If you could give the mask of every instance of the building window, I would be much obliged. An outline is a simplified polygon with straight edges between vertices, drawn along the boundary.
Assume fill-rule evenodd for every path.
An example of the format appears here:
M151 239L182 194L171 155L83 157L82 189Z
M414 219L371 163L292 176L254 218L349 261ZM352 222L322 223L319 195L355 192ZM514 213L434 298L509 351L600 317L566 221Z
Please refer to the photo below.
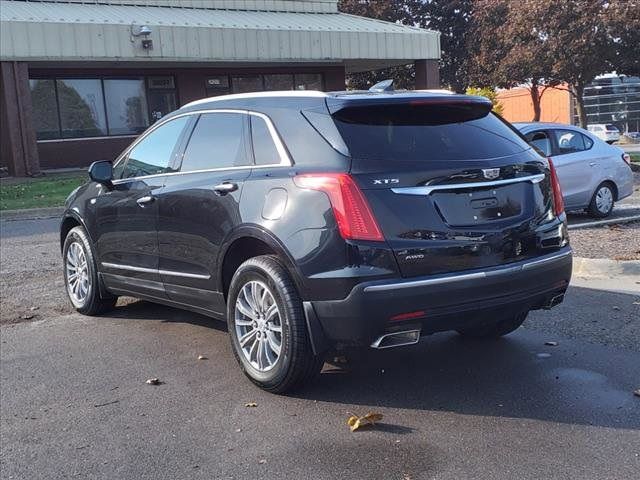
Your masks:
M232 89L233 93L243 93L261 91L263 90L263 85L262 76L258 75L254 75L250 76L232 76Z
M105 94L109 127L109 133L112 135L119 135L136 134L144 131L149 124L149 116L145 92L144 79L105 79L104 84Z
M323 90L323 79L321 74L311 73L313 74L295 74L295 90Z
M61 137L68 138L103 136L107 134L103 93L100 79L58 79L56 83L61 127Z
M60 134L60 128L58 111L56 97L56 92L54 80L48 79L41 79L33 80L30 80L30 87L33 109L34 124L36 135L38 139L50 139L59 138Z
M264 90L269 91L280 91L293 90L294 82L294 78L292 74L271 74L269 75L264 75Z
M171 76L159 77L155 76L146 78L60 78L30 79L30 84L37 140L49 140L65 138L81 138L106 136L134 135L142 132L152 123L175 109L177 101L174 80Z

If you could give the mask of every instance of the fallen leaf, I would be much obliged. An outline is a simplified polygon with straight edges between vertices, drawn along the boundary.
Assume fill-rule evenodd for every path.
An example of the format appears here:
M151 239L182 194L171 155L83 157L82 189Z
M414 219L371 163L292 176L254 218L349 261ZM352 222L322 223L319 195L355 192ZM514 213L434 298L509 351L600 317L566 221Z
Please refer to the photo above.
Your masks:
M633 392L635 396L640 397L640 388L638 389Z
M145 383L151 385L160 385L161 382L160 381L158 378L149 378L151 379L147 379Z
M35 316L28 314L24 314L26 315L20 315L20 318L23 319L28 320L33 318Z
M249 402L245 404L245 407L257 407L258 405L257 403L253 402Z
M207 359L209 358L204 355L199 355L198 358L198 360L209 360Z
M347 424L350 428L352 432L358 429L363 426L368 425L375 425L375 423L381 421L383 417L383 415L379 413L369 412L363 416L359 416L352 414L350 416L347 420Z
M633 305L640 305L640 301L635 301L634 300Z
M545 344L547 346L558 346L558 342L556 341L546 341Z
M37 306L32 306L34 307L30 307L31 312L32 311L35 311L39 309L39 307Z
M612 306L613 310L618 311L620 310L620 307L618 306L613 306L613 308Z
M267 462L267 460L265 459L260 459L259 462L261 464L266 464Z

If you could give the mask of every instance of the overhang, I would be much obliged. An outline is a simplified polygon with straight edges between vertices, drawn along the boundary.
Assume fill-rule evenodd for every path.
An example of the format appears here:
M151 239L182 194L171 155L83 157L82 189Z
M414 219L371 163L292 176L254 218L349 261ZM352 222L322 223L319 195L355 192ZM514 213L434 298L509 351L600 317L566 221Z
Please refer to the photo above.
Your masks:
M55 62L102 61L115 62L159 62L255 64L260 63L327 63L344 65L348 71L359 71L411 62L418 59L438 59L440 55L439 32L335 12L250 11L203 8L178 8L100 3L65 3L0 0L0 57L5 60ZM148 37L154 43L151 49L143 48L139 36L134 36L144 24L152 30Z

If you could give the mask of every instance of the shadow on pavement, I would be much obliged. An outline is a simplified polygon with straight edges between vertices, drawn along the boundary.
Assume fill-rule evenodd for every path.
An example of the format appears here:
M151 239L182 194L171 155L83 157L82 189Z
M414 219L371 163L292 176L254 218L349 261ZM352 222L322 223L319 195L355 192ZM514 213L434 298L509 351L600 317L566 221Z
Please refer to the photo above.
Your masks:
M640 430L640 399L634 397L632 391L640 385L640 357L636 352L613 349L562 338L559 346L545 346L544 342L549 336L522 328L509 336L495 340L470 340L451 333L443 333L425 337L415 346L379 351L364 349L349 351L347 365L325 365L324 372L308 386L292 396L300 399L354 405L353 409L362 414L377 408L389 408L453 412L457 414L543 420L553 422ZM137 301L117 308L112 316L125 319L152 320L187 323L226 332L226 324L203 316L142 301ZM395 434L407 433L398 426L389 424L379 426ZM581 322L581 310L577 307L570 310L574 318L565 320L577 323ZM573 289L572 296L589 296L589 289ZM597 298L605 313L611 308L605 300ZM566 315L555 315L560 323ZM234 362L229 356L225 361ZM585 308L595 310L587 304Z

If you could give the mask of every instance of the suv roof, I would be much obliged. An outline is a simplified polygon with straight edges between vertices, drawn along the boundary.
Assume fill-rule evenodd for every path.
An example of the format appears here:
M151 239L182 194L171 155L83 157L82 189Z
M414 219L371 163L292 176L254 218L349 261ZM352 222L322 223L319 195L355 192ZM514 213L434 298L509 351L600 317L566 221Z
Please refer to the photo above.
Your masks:
M254 92L248 93L226 95L201 99L185 104L180 110L188 110L225 107L238 108L246 108L247 100L253 104L273 106L274 99L290 99L307 105L310 100L326 100L331 99L346 102L362 102L366 103L389 100L393 103L418 98L425 99L440 99L453 102L460 102L485 103L490 101L484 97L456 94L443 90L420 90L410 91L406 90L379 92L363 91L344 91L324 92L308 90L302 91L287 91Z

